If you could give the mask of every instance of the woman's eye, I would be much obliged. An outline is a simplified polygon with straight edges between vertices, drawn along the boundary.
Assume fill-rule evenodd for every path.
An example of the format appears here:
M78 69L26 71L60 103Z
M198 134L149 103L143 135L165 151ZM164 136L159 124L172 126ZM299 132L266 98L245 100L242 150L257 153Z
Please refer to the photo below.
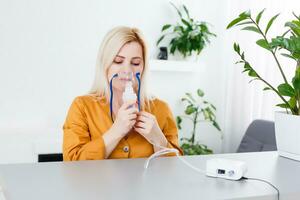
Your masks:
M140 64L140 63L131 63L135 66L141 65Z
M114 61L114 63L119 64L123 63L121 62L123 61Z

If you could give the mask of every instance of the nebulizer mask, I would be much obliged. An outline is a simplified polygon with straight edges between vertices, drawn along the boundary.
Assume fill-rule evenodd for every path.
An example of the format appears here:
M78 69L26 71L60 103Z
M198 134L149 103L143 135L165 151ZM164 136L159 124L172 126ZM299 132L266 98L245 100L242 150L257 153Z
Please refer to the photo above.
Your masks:
M137 101L137 96L135 92L134 91L133 87L134 81L133 76L133 72L128 72L130 73L124 72L123 73L119 73L118 76L120 80L125 81L125 86L124 91L122 95L122 98L123 102L130 101Z
M111 120L114 121L113 118L113 82L115 78L117 78L125 83L125 88L122 96L123 102L125 102L131 100L137 101L138 105L138 109L139 111L141 110L140 97L140 91L141 85L140 76L140 72L135 73L135 74L132 72L120 72L118 73L113 75L113 76L110 80L109 85L110 83L110 112ZM136 95L133 88L133 85L136 80L138 84L138 88L137 93Z

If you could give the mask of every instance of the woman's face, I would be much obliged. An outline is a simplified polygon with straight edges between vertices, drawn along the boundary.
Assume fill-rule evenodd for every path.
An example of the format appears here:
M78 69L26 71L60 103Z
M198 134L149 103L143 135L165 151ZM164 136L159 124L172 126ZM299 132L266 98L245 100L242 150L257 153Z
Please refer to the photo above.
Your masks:
M143 52L142 47L140 43L133 41L135 42L130 42L125 44L120 50L114 59L112 64L111 65L108 69L108 81L110 81L112 77L116 74L119 74L119 76L113 79L113 88L120 91L124 91L125 86L127 81L129 81L127 74L133 74L133 87L137 89L137 82L135 76L136 73L138 72L142 73L144 67Z

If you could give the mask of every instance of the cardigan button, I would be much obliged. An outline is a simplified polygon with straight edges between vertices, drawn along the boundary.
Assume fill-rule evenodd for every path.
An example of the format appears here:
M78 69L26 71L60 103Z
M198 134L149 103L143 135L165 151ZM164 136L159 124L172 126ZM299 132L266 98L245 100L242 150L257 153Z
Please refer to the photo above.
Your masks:
M127 153L128 151L129 153L129 147L128 146L124 146L123 149L123 151Z

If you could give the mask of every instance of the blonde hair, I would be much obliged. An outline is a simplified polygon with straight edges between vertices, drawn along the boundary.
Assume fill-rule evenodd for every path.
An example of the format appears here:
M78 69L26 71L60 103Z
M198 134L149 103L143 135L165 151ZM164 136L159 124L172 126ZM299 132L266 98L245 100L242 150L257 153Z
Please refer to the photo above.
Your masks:
M106 34L99 49L96 62L96 67L95 78L91 89L89 93L90 94L97 97L105 97L107 102L110 96L109 85L109 81L107 77L108 69L111 65L116 56L121 48L125 44L133 41L137 42L141 45L143 53L143 57L144 65L143 71L141 75L141 81L140 98L141 108L149 107L149 102L152 97L147 92L146 86L146 81L148 74L148 55L146 42L140 30L136 28L132 28L123 26L119 26L112 29Z

